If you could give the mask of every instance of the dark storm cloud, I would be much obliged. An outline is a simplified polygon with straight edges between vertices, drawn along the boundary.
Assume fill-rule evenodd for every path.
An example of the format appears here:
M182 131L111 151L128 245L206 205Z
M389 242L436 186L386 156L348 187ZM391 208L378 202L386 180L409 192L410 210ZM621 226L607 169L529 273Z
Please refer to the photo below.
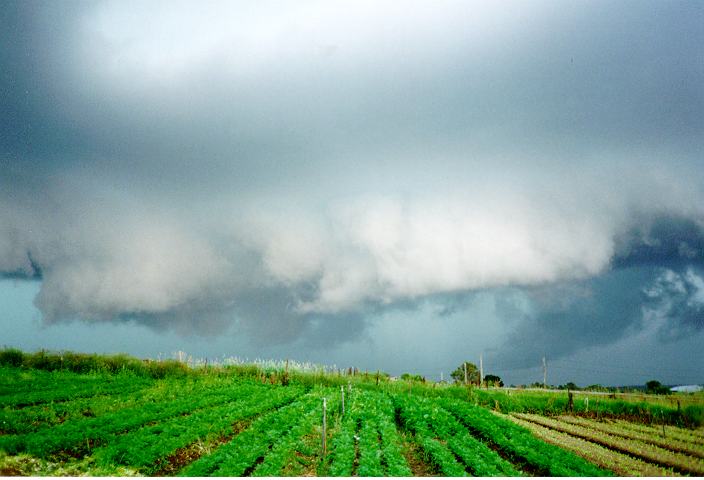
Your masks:
M48 2L20 2L4 5L0 33L0 166L0 269L6 277L42 279L35 302L46 321L135 321L154 328L208 333L233 332L277 344L301 337L315 345L362 337L371 317L389 311L414 313L432 299L434 316L452 320L473 309L475 292L497 291L497 307L513 340L559 349L556 355L623 337L641 326L643 307L700 330L701 316L694 302L704 243L704 173L701 168L704 132L704 10L699 3L626 2L617 4L545 2L498 4L456 2L399 4L358 2L290 4L245 3L101 2L61 5ZM665 288L657 301L642 293L659 279L658 268L671 269L692 292L679 297Z
M704 282L700 271L690 265L676 271L660 266L635 266L618 269L592 279L524 290L518 298L524 301L516 305L516 298L505 299L499 296L497 300L497 315L505 321L515 324L516 328L507 338L496 357L503 365L535 364L535 359L544 354L553 360L568 357L591 347L613 345L647 328L654 328L660 341L675 341L688 334L695 334L704 330Z
M704 264L704 226L690 218L678 217L659 217L649 221L644 219L632 228L620 241L621 245L612 261L614 268L625 268L635 266L657 266L680 267L690 263Z

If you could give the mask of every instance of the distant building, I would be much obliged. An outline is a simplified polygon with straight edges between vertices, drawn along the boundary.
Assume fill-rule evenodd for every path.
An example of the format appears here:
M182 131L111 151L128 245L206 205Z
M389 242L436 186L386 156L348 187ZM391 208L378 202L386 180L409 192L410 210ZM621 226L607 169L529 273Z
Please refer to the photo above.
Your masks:
M670 389L672 392L676 392L691 393L702 391L704 390L704 386L700 385L683 385L681 386L677 386L673 387Z

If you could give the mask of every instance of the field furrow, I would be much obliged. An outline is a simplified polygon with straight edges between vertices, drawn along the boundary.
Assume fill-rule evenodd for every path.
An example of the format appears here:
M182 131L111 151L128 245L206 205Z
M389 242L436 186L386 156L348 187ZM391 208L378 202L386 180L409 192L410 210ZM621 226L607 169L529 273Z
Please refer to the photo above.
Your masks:
M532 414L512 414L518 418L573 435L618 451L629 454L648 461L655 462L663 466L674 468L682 472L700 475L704 475L704 463L701 459L661 448L650 444L597 431L587 428Z
M456 458L460 459L470 473L479 476L516 476L522 473L482 442L471 436L463 425L456 420L449 412L425 399L408 399L398 395L396 400L400 411L401 417L411 428L415 432L427 436L432 435L446 440L446 445Z
M612 450L595 443L564 433L512 416L505 416L515 423L528 429L538 438L561 448L571 451L593 463L614 472L620 476L643 476L647 477L678 476L674 471Z
M137 467L145 474L151 474L163 468L168 456L180 448L183 448L200 439L205 440L210 437L218 437L224 434L237 422L290 402L303 392L299 389L278 389L259 387L234 401L223 405L201 410L184 417L179 417L150 426L140 428L113 440L107 446L94 451L94 456L104 464L113 464Z
M304 414L298 423L292 428L272 447L271 451L267 454L262 463L257 466L252 473L252 476L260 476L271 477L280 476L282 470L292 463L297 461L296 455L300 450L304 449L302 439L313 432L317 433L317 438L320 439L321 431L322 406L318 405ZM320 456L320 441L319 439L317 452L305 452L312 456Z
M308 393L291 404L263 416L254 421L247 429L236 436L228 443L221 446L209 455L202 457L184 469L179 475L184 476L242 476L246 473L251 473L262 463L273 445L277 443L306 413L316 408L325 394L324 390L319 389Z
M196 384L182 384L161 382L141 390L121 392L113 395L103 394L92 397L73 399L66 401L25 407L21 409L6 408L0 411L0 429L6 434L20 434L34 432L42 429L88 417L98 417L127 408L134 407L149 402L159 402L175 398L176 394L182 396L193 393Z
M439 402L455 415L463 424L482 437L493 443L499 448L516 459L535 469L537 474L556 476L601 476L610 475L609 471L601 469L570 452L561 449L536 439L529 431L509 421L498 418L484 408L471 405L463 401L447 399Z
M638 440L650 444L655 445L670 450L701 458L704 458L704 446L698 447L697 445L672 438L663 437L661 432L657 435L650 435L602 422L569 416L559 416L559 420L567 423L592 429L593 430L630 439Z
M604 421L605 423L616 426L625 430L637 432L645 434L649 436L663 436L663 430L665 438L670 438L704 448L704 431L700 429L692 429L676 427L670 425L664 426L646 425L620 420L609 419Z
M104 443L115 434L137 428L150 422L158 421L181 415L186 415L196 410L210 407L230 401L250 391L253 387L249 384L245 383L226 389L202 393L200 397L192 398L181 398L173 401L157 402L117 411L100 417L77 420L27 434L0 436L0 448L9 453L17 453L26 452L43 457L52 453L62 451L70 455L84 454L96 446Z

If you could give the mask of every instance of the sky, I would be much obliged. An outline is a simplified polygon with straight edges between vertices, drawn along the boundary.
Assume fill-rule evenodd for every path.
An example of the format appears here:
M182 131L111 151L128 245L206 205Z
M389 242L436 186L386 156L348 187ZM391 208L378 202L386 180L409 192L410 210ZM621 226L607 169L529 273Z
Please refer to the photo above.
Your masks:
M701 2L601 1L402 2L357 0L285 2L92 1L88 2L9 1L0 12L0 343L17 348L122 353L154 358L181 350L199 357L287 358L391 373L414 372L439 380L467 359L514 384L542 381L542 357L548 358L548 383L635 385L654 378L669 384L704 383L704 6Z

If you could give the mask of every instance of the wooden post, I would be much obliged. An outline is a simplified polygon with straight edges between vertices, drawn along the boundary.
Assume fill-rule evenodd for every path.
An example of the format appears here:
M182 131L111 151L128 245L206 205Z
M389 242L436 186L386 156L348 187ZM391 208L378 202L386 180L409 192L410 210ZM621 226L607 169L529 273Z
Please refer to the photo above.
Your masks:
M341 386L341 407L342 415L346 414L345 413L345 403L344 386Z
M599 398L597 398L596 406L596 410L597 420L601 419L600 418L599 403Z
M323 398L322 421L322 455L324 459L326 455L326 431L327 427L326 422L326 398Z
M376 377L376 384L378 387L379 383L379 370L377 370Z
M468 383L467 369L467 365L466 362L463 362L464 374L464 382L466 386Z
M569 389L568 391L568 410L571 414L573 411L573 394Z

